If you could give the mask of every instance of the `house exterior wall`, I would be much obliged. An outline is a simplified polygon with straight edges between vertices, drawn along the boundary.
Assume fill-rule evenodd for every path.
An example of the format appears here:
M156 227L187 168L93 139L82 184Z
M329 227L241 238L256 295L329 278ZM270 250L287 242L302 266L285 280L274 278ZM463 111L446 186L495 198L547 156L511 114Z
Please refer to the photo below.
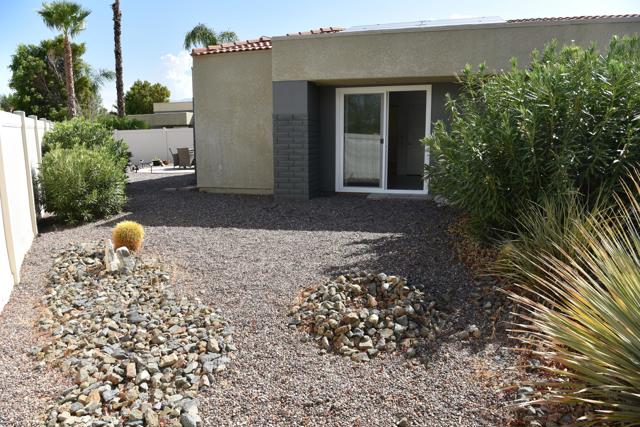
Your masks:
M560 45L571 43L587 46L594 42L603 48L612 36L640 33L640 18L613 18L595 20L496 24L418 29L389 30L281 37L272 38L272 49L266 50L195 56L193 70L196 152L198 160L197 181L200 189L218 192L273 193L279 198L309 198L323 192L333 192L335 188L335 87L407 84L430 84L432 88L431 121L446 120L445 93L457 95L459 88L454 76L466 65L486 62L488 69L498 71L510 66L510 57L517 57L521 66L527 65L532 49L541 49L554 37Z
M274 111L273 117L274 127L273 139L274 145L274 193L277 198L310 198L322 193L335 192L336 134L336 86L319 86L307 81L282 81L273 83ZM432 86L432 123L439 120L448 121L445 105L447 92L455 97L459 90L459 84L451 82L439 82L433 83L422 81Z
M532 49L541 49L553 38L557 39L559 44L569 44L574 40L577 44L587 46L596 41L599 47L607 46L612 35L640 33L640 20L627 18L568 22L495 24L417 29L371 31L367 32L344 32L311 36L273 37L273 81L302 80L330 83L337 80L424 77L440 77L455 76L467 63L475 65L485 61L490 71L510 68L509 59L515 56L521 65L527 64Z
M231 193L270 194L273 190L272 98L271 51L250 52L195 56L193 63L193 82L197 168L197 186L204 191Z
M319 175L320 193L335 192L336 128L336 102L335 95L337 86L317 86L318 95L317 99L319 115L320 131L318 149L319 149L318 158L320 166ZM448 115L445 108L446 94L448 93L454 98L459 94L459 84L452 82L432 82L421 80L419 84L430 84L432 88L432 97L431 120L432 124L440 120L448 122Z

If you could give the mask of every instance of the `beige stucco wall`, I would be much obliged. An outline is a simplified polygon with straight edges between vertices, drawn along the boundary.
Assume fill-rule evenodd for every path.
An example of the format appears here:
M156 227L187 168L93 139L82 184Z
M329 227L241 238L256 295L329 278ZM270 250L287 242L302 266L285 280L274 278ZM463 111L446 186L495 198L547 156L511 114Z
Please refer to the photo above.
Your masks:
M528 23L496 24L439 28L372 31L365 33L340 33L311 36L278 37L273 39L273 81L305 80L331 83L351 79L414 77L439 77L456 75L467 63L475 65L485 61L491 71L509 68L509 58L516 56L521 64L527 63L531 51L535 48L540 49L554 37L563 45L573 40L580 45L589 45L593 40L600 46L606 45L614 33L618 35L640 33L640 19L630 19L612 19L601 22L587 21L572 23Z
M168 112L172 112L193 111L193 101L174 101L176 102L153 103L153 109L154 113Z
M166 112L147 114L141 114L129 115L128 117L146 122L150 127L156 128L176 126L189 126L193 124L193 113L189 111L183 112Z
M272 194L273 184L272 104L271 50L196 56L193 62L193 82L197 167L197 186L203 190L217 192L230 192L264 194Z

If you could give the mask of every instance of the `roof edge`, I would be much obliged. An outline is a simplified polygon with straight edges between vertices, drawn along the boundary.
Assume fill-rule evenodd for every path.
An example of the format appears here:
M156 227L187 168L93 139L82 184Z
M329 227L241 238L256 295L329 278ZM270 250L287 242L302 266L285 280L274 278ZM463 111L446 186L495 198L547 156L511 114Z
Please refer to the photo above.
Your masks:
M628 14L624 15L607 15L549 18L528 18L507 20L501 23L472 24L456 25L449 25L426 27L417 27L386 29L373 29L361 31L346 31L324 34L323 37L341 37L355 35L415 32L444 31L465 30L495 28L507 28L533 26L566 25L584 25L598 23L640 22L640 14ZM313 34L309 35L272 36L272 41L296 40L305 38L316 38L320 35Z

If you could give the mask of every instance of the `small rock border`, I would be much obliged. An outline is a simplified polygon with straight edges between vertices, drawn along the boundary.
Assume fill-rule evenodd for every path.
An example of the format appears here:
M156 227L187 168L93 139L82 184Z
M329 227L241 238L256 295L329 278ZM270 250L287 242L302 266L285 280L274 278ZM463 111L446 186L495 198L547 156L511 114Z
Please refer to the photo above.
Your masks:
M31 350L41 369L48 365L58 366L76 382L49 409L44 423L48 426L174 426L195 427L201 425L197 404L197 391L211 386L215 374L224 370L233 357L232 330L211 307L202 304L198 299L176 298L167 287L169 276L155 259L138 259L131 253L126 268L111 272L108 263L113 260L113 248L107 243L75 245L57 255L49 276L47 292L43 299L46 308L38 327L50 334L50 341L43 346Z
M353 274L344 274L319 285L301 292L290 312L291 319L290 324L310 334L323 351L336 353L358 362L365 362L382 353L404 352L407 356L412 357L416 355L418 344L435 341L448 325L448 315L438 310L436 301L420 288L408 283L406 278L379 273L358 272Z

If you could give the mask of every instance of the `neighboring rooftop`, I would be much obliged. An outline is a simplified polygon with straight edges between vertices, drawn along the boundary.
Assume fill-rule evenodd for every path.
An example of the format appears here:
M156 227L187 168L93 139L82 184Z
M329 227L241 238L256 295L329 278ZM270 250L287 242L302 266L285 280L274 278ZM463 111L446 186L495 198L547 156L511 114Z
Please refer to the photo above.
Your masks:
M494 16L458 19L426 20L420 21L354 26L346 29L339 27L323 27L303 32L289 33L281 37L288 37L309 36L342 32L346 33L353 32L380 31L386 30L411 29L475 25L523 23L538 23L572 21L570 22L601 20L640 18L640 14L622 14L620 15L602 15L559 17L527 18L505 20L498 16ZM214 45L203 48L196 48L191 51L193 56L234 52L265 50L272 49L272 37L264 36L256 39Z
M193 112L193 103L192 99L187 101L175 101L156 103L155 101L153 104L153 112L156 113L179 112Z
M128 116L145 122L152 128L173 127L191 127L193 124L193 101L172 101L174 102L153 103L153 114L142 114L130 115Z
M206 47L207 48L196 48L191 51L193 56L222 53L235 52L250 51L271 49L271 37L265 36L259 37L261 38L235 42L219 44Z
M271 37L267 36L259 37L261 38L214 45L203 48L197 48L192 50L192 55L196 56L200 55L236 52L263 50L271 49ZM343 30L343 28L337 27L321 27L323 28L314 29L307 31L287 34L287 36L312 35L338 32Z
M418 28L441 27L449 26L468 25L495 24L508 22L498 16L491 16L489 17L482 17L458 19L447 19L427 20L408 22L391 23L356 26L347 28L344 32L355 32L367 31L390 30L397 29Z
M603 15L581 16L559 17L532 18L512 19L505 21L511 23L543 22L566 21L600 20L615 19L636 18L640 18L640 14L623 14L619 15Z

